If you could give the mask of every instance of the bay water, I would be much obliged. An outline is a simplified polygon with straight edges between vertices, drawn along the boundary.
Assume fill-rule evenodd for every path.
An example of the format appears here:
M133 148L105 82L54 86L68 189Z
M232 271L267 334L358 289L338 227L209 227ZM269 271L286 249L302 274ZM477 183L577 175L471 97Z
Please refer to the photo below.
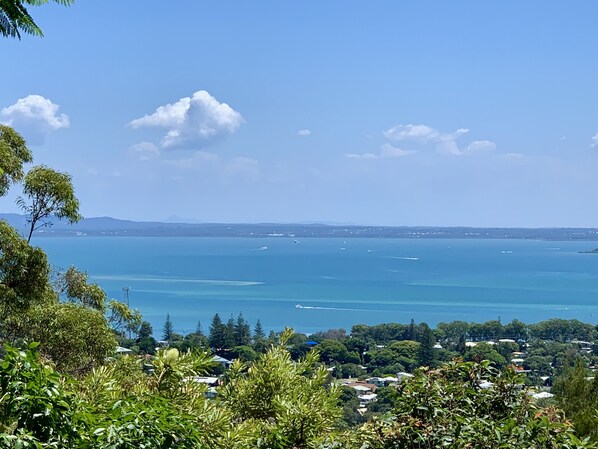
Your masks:
M307 334L331 328L349 328L357 323L372 324L388 322L426 322L433 326L442 321L462 320L479 322L499 318L505 323L515 318L529 323L551 318L573 318L592 323L598 322L598 254L579 253L598 246L596 242L570 241L406 239L315 239L269 238L116 237L36 237L32 243L44 248L54 268L65 269L72 265L84 271L114 298L124 300L124 287L129 287L129 301L153 326L156 337L160 337L167 312L178 333L194 332L199 321L206 334L214 314L218 312L224 321L241 312L252 325L259 319L266 330L281 330L287 325Z

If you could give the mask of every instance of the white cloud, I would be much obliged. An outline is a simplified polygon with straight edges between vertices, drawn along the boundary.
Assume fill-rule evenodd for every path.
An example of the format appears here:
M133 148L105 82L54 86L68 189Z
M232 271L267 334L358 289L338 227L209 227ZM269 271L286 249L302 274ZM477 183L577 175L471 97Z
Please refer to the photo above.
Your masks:
M135 129L147 127L163 128L168 129L161 142L162 148L179 148L194 149L206 147L227 136L236 132L244 121L242 115L227 104L219 102L205 90L201 90L188 97L184 97L174 103L158 107L154 113L131 121L128 125Z
M219 159L217 155L206 151L201 150L193 153L192 157L174 160L163 160L164 164L172 166L176 168L187 170L196 170L205 168L208 165L217 162Z
M409 140L418 141L424 143L435 141L439 138L440 134L437 130L426 125L421 124L419 125L408 124L406 125L397 125L383 132L385 137L390 140L395 140L399 141L404 140Z
M0 123L13 127L25 137L29 144L36 145L43 144L46 135L56 130L70 127L70 120L67 115L59 112L60 105L54 104L51 100L39 95L31 95L20 99L14 104L0 110Z
M461 154L470 155L476 153L490 152L496 150L496 145L493 141L483 140L481 141L473 141L463 150Z
M598 133L596 133L592 138L592 145L591 143L592 148L598 147Z
M349 153L345 154L347 158L358 159L382 159L403 157L417 152L413 150L406 150L395 147L388 143L384 143L380 148L379 154L370 153L370 152L361 154Z
M461 156L493 151L496 147L495 143L487 140L481 140L472 142L464 148L459 147L457 140L468 133L470 129L464 128L460 128L450 133L442 132L427 125L421 124L417 125L409 124L405 125L399 124L383 132L383 134L387 139L397 141L411 141L423 144L433 144L437 152L450 155ZM404 155L397 152L396 155ZM408 150L400 150L404 152Z
M388 143L386 143L381 146L380 158L394 158L406 156L414 153L417 151L411 150L406 150L395 147Z
M311 130L307 129L302 129L298 131L297 135L302 136L310 136L312 134Z
M378 157L377 155L368 152L368 153L359 154L353 153L346 153L345 157L349 158L354 159L377 159Z
M259 163L257 160L245 157L235 157L228 162L226 169L227 173L232 176L237 177L244 177L252 181L256 181L260 179L261 173Z
M129 152L134 155L140 160L144 161L156 158L160 155L160 151L156 145L150 142L144 141L133 145L129 147Z
M524 155L520 153L515 153L511 152L509 153L505 153L500 155L500 157L505 159L512 160L520 160L524 158L525 157Z

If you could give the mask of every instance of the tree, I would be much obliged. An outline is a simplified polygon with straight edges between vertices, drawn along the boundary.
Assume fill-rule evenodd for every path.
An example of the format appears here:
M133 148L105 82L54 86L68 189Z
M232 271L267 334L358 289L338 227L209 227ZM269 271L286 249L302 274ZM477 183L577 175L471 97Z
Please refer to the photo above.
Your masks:
M557 402L564 411L567 417L573 421L576 431L582 436L590 436L594 441L598 441L598 376L591 378L582 359L578 358L575 363L575 367L567 369L563 375L558 377L555 381L552 390L557 396Z
M224 327L224 342L223 349L232 349L235 345L235 322L232 313L229 319Z
M87 273L81 271L71 266L66 272L59 274L55 283L55 287L59 295L64 297L67 301L80 303L85 306L98 310L104 311L107 304L107 296L103 289L96 283L88 284L88 277Z
M480 364L469 363L449 363L439 369L419 371L414 378L400 384L398 393L394 398L394 407L390 417L370 422L360 429L361 438L348 447L366 447L374 449L407 448L504 448L511 447L556 449L561 448L590 448L596 445L581 440L574 435L570 426L559 412L552 409L543 410L537 407L521 388L523 379L511 370L499 373L487 361ZM478 385L486 380L494 385L492 389L482 389Z
M8 191L11 184L22 181L23 175L23 164L33 161L32 155L26 144L22 136L9 126L0 124L0 196L4 196ZM2 0L0 0L0 31L2 24L2 14L1 10Z
M30 312L28 323L27 337L31 340L41 342L40 352L51 360L60 372L80 374L88 371L95 366L102 365L107 357L113 355L116 347L116 342L113 334L107 325L106 320L102 312L70 303L59 303L36 308Z
M0 0L0 34L4 37L21 38L21 32L32 35L42 37L44 33L35 22L29 13L25 5L31 5L36 6L48 3L48 0ZM75 0L54 0L55 3L67 6L72 4Z
M229 371L228 380L220 390L220 396L223 403L232 414L234 420L251 428L255 436L255 441L245 447L264 447L297 448L318 447L316 443L333 430L341 415L341 410L338 405L340 390L335 386L327 387L328 374L324 366L316 367L318 359L316 352L312 352L302 361L294 363L286 347L293 332L288 328L281 336L279 343L271 348L256 361L248 365L235 361Z
M234 328L234 334L235 346L245 346L249 345L251 338L250 326L248 322L244 319L242 313L239 313Z
M166 315L166 320L164 324L162 338L165 342L171 340L174 332L173 327L169 314Z
M494 364L496 368L501 368L506 366L506 359L495 350L493 346L487 343L478 343L477 345L468 349L465 354L464 358L469 361L480 362L486 360Z
M225 347L225 327L218 313L216 313L213 318L210 328L209 341L210 347L217 351Z
M317 349L320 353L322 360L328 363L332 362L341 363L360 363L360 359L358 354L353 352L349 352L344 344L337 340L330 339L326 339L317 345Z
M0 317L2 321L5 337L7 331L6 327L9 322L22 320L31 307L48 301L51 296L51 287L49 283L49 268L45 254L41 249L32 247L11 227L5 221L0 221Z
M143 321L140 326L138 334L138 339L150 337L153 335L153 329L151 324L147 321Z
M411 320L407 330L405 338L407 340L412 340L412 341L416 340L416 326L413 318Z
M202 322L198 321L196 326L196 330L195 332L198 336L202 337L204 336L201 323Z
M71 178L69 174L56 171L45 166L36 166L27 173L24 180L23 191L27 198L19 197L16 204L29 216L27 220L30 224L29 233L27 241L29 242L34 231L42 227L51 226L50 215L59 219L66 218L69 223L74 223L82 219L79 213L79 202L75 196Z
M436 343L435 337L431 329L427 324L423 323L422 326L423 330L417 356L418 362L420 366L427 366L429 367L434 366L435 358L434 347Z
M260 320L258 319L254 328L254 330L253 341L256 343L260 341L265 339L265 334Z

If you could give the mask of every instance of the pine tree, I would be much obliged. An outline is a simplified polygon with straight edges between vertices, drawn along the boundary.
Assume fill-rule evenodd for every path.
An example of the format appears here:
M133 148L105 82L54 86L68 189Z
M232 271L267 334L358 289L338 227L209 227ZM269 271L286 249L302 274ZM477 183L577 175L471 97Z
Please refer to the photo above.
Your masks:
M466 339L465 334L462 334L459 338L459 340L457 344L456 351L462 355L464 355L466 351L467 348L466 343Z
M240 346L249 345L251 337L250 332L250 327L246 320L243 317L242 313L239 313L235 326L234 330L235 344L236 346Z
M235 345L235 323L232 313L225 327L224 332L224 344L223 349L232 349Z
M148 321L143 321L140 326L138 334L138 339L144 338L151 337L153 333L153 329L151 323L147 322Z
M170 318L169 314L167 314L165 323L163 329L162 339L166 341L167 341L171 340L173 332L173 325Z
M195 333L199 336L203 337L204 336L201 323L199 320L196 327L196 329Z
M225 327L218 313L216 313L213 318L212 323L210 327L209 341L210 347L217 350L221 349L225 347Z
M260 320L258 319L254 329L253 341L256 342L265 339L265 334Z
M411 319L411 321L407 330L407 338L405 339L415 341L416 339L416 327L415 323L413 319Z
M421 337L420 346L418 352L418 362L420 366L426 366L430 367L434 366L435 356L435 352L434 347L436 343L436 339L432 331L426 323L423 323L421 326L423 330Z

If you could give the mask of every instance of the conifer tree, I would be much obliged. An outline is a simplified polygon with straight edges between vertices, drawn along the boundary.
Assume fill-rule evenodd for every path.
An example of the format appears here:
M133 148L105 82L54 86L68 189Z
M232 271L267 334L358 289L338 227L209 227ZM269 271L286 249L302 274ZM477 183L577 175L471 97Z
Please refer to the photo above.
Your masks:
M169 314L167 314L165 323L163 329L162 339L166 341L168 341L172 339L173 331L173 325L170 318Z
M251 337L250 326L244 318L242 314L243 313L239 313L235 326L234 330L235 344L237 346L244 346L249 344Z
M260 319L258 319L256 324L254 328L254 333L253 338L254 342L256 342L265 339L265 335Z
M218 313L216 313L213 318L212 323L210 327L209 341L210 347L217 350L225 347L225 327Z
M425 322L421 326L423 330L421 338L420 345L418 352L418 362L420 366L434 366L435 357L434 348L436 341L435 337L432 331L429 326Z
M235 339L235 323L232 313L225 326L224 335L224 344L223 348L230 349L234 347L236 342Z
M416 326L413 318L411 321L407 330L407 340L410 340L415 341L416 339Z

